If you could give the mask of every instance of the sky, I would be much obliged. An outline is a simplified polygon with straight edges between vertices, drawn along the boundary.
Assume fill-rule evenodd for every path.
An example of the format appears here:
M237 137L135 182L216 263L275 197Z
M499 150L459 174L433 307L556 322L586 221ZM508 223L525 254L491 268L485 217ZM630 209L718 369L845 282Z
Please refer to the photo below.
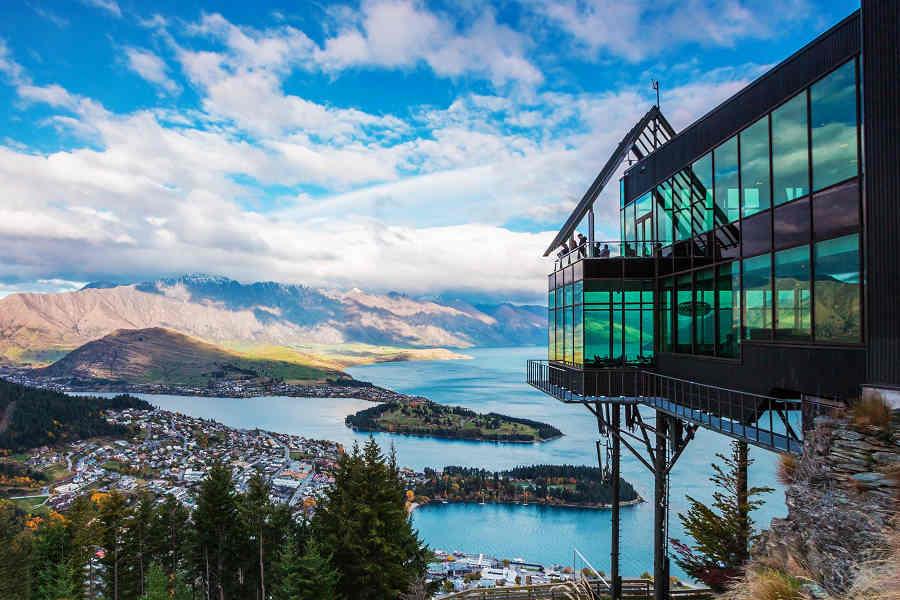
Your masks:
M529 301L543 299L549 263L539 257L622 137L655 100L651 80L661 80L661 108L678 131L857 8L859 2L800 0L539 0L424 2L409 0L365 0L361 2L137 0L1 0L0 17L0 294L73 290L90 281L130 282L194 272L219 274L243 281L270 280L323 287ZM598 201L598 239L617 238L617 185L611 185Z

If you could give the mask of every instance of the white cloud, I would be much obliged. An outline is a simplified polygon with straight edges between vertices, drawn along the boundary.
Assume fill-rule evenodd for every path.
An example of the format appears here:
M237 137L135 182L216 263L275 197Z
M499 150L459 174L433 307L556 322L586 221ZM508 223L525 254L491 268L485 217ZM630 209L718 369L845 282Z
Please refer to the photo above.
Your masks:
M315 60L327 71L335 71L358 66L377 66L391 68L409 68L424 62L439 76L457 77L470 74L487 77L496 86L512 82L535 85L543 81L543 74L525 55L529 38L497 22L490 8L464 31L458 31L450 19L430 11L424 6L411 0L371 0L363 3L360 14L342 27L337 35L327 39L323 48L315 50Z
M128 47L124 49L128 68L130 69L147 81L161 88L166 92L170 94L174 94L180 91L178 84L169 77L168 71L168 67L162 59L151 51L133 47Z
M107 12L116 17L122 17L122 12L120 7L116 0L80 0L84 5L100 9L101 10Z

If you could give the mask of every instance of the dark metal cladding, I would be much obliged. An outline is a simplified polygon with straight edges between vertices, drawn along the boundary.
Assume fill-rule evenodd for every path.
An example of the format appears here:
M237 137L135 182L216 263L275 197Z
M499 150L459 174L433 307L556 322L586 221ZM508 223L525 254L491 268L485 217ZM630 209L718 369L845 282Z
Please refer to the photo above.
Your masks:
M900 128L900 55L896 46L900 35L900 2L885 0L867 0L862 3L862 18L864 141L864 186L865 225L867 335L870 351L868 357L868 383L892 386L900 385L900 273L897 266L900 253Z
M763 115L788 98L858 53L860 49L860 33L859 12L857 11L802 49L691 125L652 154L629 169L625 177L625 195L629 202L649 190L659 181L670 176ZM881 48L881 53L888 53L894 49Z

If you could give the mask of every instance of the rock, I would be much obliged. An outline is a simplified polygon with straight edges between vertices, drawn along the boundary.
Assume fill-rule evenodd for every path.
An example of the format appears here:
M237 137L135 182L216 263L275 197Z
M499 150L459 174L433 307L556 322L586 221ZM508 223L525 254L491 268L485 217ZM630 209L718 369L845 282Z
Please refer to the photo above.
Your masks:
M892 487L895 485L888 478L887 476L881 473L873 472L865 472L852 475L852 479L857 482L875 487Z

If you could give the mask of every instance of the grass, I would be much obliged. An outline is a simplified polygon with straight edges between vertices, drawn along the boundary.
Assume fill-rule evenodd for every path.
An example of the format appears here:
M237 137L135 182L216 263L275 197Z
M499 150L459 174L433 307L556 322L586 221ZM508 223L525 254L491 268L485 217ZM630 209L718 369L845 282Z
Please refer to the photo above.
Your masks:
M796 455L789 453L779 455L776 472L776 476L779 482L786 486L793 484L796 480L797 473L800 464L800 460Z
M727 596L729 600L804 600L804 596L801 591L800 581L782 572L770 569L749 572L745 578L736 583Z
M31 513L47 500L48 496L44 495L36 496L23 498L19 498L11 500L16 506L26 512Z
M850 414L851 420L854 425L862 427L867 426L875 427L885 432L889 431L892 423L892 411L890 406L880 393L874 392L870 392L865 394L852 406Z

